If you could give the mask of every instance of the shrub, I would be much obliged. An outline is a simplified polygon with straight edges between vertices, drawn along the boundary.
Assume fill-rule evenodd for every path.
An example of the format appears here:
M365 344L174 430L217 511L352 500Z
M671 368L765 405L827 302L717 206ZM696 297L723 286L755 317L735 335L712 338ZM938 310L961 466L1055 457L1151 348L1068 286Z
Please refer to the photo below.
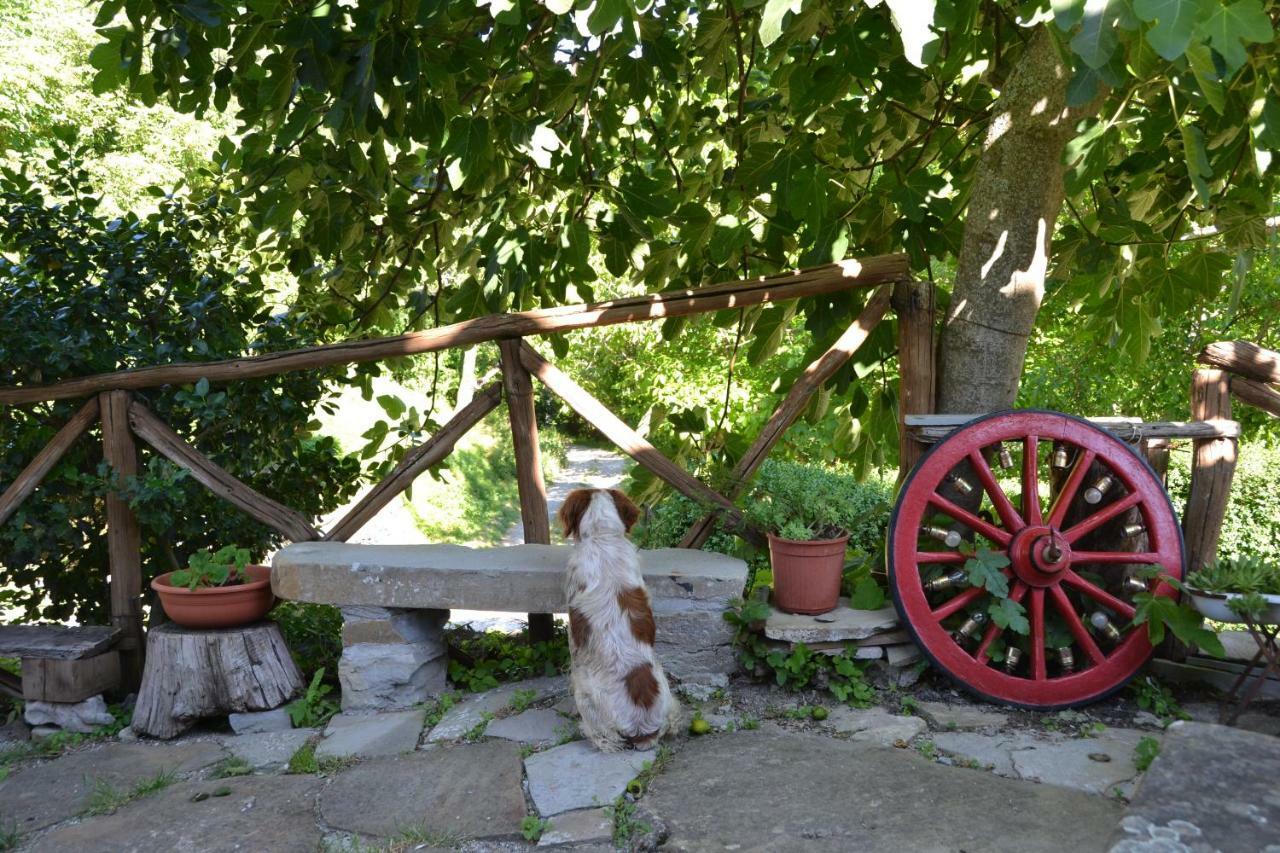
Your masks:
M1280 541L1280 491L1275 486L1280 480L1280 449L1260 443L1241 444L1218 548L1219 557L1253 556L1271 557L1276 554L1276 543ZM1190 483L1190 454L1174 453L1168 472L1168 487L1175 510L1180 514L1185 506Z
M883 540L889 509L887 487L873 481L860 483L853 477L816 467L784 462L769 461L762 465L744 509L747 518L758 527L792 539L836 538L847 532L850 538L849 547L861 553L869 553L878 549Z

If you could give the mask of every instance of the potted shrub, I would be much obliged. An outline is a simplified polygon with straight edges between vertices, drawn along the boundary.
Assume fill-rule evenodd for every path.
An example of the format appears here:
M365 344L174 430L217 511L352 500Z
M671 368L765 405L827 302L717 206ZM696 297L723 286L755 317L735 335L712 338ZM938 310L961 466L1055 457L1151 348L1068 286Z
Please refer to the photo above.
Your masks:
M1280 564L1257 557L1233 557L1215 561L1199 570L1190 573L1183 585L1197 610L1207 618L1215 621L1229 623L1242 622L1247 618L1258 624L1280 624Z
M854 479L809 466L777 465L758 481L745 512L749 521L767 532L773 578L773 603L778 609L799 614L820 614L834 609L838 604L847 547L851 532L865 521L879 522L883 507L879 501L869 501Z
M193 555L187 568L160 575L151 582L169 618L183 627L202 629L238 627L261 619L271 610L274 600L270 584L270 567L249 564L250 552L246 549L229 546L212 553L206 551Z

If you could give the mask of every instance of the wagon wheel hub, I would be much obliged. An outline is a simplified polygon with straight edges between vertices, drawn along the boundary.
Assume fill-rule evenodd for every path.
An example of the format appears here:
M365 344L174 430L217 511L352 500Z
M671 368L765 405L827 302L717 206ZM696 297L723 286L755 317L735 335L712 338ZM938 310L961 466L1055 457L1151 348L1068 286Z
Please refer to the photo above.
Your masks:
M1042 525L1025 527L1014 536L1010 543L1009 556L1014 575L1032 587L1047 587L1060 582L1063 572L1071 566L1071 546L1064 539L1061 531Z

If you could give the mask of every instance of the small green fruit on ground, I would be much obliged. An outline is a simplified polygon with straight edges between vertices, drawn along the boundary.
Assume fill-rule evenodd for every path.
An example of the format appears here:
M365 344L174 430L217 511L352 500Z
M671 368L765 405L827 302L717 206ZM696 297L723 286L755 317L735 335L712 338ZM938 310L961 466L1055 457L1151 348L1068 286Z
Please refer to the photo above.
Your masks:
M711 726L708 721L700 717L695 717L691 722L689 728L690 734L697 736L706 734L711 731Z
M828 715L828 712L826 708L822 706L814 706L811 711L811 716L813 720L819 721L827 719Z

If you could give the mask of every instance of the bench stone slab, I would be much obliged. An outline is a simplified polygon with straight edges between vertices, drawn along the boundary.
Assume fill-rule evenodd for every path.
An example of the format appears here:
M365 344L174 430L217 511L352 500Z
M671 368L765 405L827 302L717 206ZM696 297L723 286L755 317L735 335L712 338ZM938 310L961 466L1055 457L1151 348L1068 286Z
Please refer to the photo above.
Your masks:
M571 546L523 545L493 548L471 548L455 545L369 545L325 542L306 542L289 545L273 557L272 586L277 597L304 602L394 608L455 609L521 612L564 612L566 605L562 585ZM717 553L675 548L640 551L642 570L653 599L681 599L693 606L719 604L741 594L748 576L745 562Z

